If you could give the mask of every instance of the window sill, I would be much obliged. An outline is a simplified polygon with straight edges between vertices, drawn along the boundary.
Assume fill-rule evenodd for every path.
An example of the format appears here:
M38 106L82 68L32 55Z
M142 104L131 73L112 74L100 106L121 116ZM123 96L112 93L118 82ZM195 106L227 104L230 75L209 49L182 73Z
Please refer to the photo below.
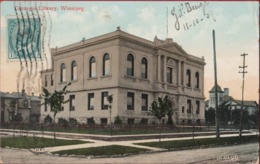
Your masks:
M77 78L76 80L72 80L69 82L73 83L78 82Z
M87 80L97 80L99 78L95 77L91 77L87 78Z
M125 78L127 78L131 79L136 80L137 78L133 76L124 75Z
M102 75L104 76L100 76L100 78L108 78L113 76L111 75Z
M186 89L191 90L192 90L192 88L187 86L186 85Z
M67 81L63 82L59 82L59 85L66 84L67 84Z
M140 81L145 81L149 83L151 81L146 78L139 78Z
M194 91L202 91L198 88L194 88Z
M167 85L168 86L177 88L179 86L172 83L166 83Z

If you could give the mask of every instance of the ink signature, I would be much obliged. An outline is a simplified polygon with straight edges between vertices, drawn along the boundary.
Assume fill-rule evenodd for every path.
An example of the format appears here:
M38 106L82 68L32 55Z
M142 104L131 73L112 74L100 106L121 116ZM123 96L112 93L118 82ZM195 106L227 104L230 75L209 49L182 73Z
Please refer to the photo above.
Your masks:
M172 10L171 11L171 15L175 17L175 23L174 25L176 30L178 31L181 29L181 25L182 25L184 30L186 31L193 27L194 27L204 21L211 18L214 21L216 21L215 17L212 11L207 9L207 7L209 4L209 2L203 2L196 4L195 5L188 2L184 2L186 3L180 3L180 5L178 5L178 7L173 6ZM181 18L190 16L192 14L196 12L200 12L200 11L202 12L202 16L192 19L192 20L181 23Z

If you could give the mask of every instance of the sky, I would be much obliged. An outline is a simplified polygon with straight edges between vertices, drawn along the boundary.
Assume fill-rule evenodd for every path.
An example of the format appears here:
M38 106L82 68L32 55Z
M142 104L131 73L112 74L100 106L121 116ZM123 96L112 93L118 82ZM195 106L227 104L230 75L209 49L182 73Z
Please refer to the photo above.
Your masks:
M242 59L241 54L247 53L246 60L245 89L244 100L258 100L259 72L259 51L258 38L259 34L258 23L259 16L258 7L258 2L206 2L202 1L192 2L187 1L169 2L159 2L154 1L150 2L141 1L137 2L105 2L107 1L99 2L39 2L9 2L3 1L1 4L1 45L0 68L0 91L9 92L20 90L25 85L35 86L32 91L36 94L39 92L39 74L35 72L35 78L28 81L25 70L28 68L29 72L39 71L43 69L50 68L50 55L49 48L61 47L70 44L81 41L83 38L87 39L115 31L119 25L121 30L146 39L152 41L156 35L160 39L171 38L176 42L189 54L199 57L204 57L206 64L204 70L204 91L206 99L208 99L208 91L214 86L213 47L212 30L215 30L215 35L217 62L217 73L218 83L222 88L229 88L230 95L236 99L242 99L242 75L239 68L242 64ZM40 15L46 17L44 27L45 27L44 44L40 47L44 49L47 61L41 66L39 59L37 69L34 61L31 69L23 64L23 70L21 70L21 65L18 59L8 59L8 25L7 20L15 16L14 6L20 6L24 7L22 11L25 15L27 10L30 16L32 11L24 9L37 6Z

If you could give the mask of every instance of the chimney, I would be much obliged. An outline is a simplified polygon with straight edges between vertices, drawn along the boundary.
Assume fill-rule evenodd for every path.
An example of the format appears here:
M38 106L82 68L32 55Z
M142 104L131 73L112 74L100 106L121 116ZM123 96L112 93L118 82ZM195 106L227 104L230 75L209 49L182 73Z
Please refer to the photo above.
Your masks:
M229 96L229 88L224 88L224 96Z

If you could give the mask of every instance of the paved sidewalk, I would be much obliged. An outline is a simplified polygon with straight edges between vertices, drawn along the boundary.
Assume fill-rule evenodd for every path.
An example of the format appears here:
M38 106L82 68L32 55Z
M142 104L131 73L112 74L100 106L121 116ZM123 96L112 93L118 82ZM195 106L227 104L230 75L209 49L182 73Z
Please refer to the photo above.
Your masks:
M78 140L90 142L92 143L79 144L75 145L58 146L54 147L48 147L44 148L44 152L50 153L58 151L75 149L86 148L96 147L114 145L128 146L133 147L147 149L151 151L163 151L167 149L164 149L159 148L144 146L140 145L136 145L136 143L151 142L157 142L160 140L158 139L145 139L122 141L113 142L111 141L106 141L91 139L75 139L74 137L70 138L66 137L56 137L57 139L74 140ZM182 140L186 140L191 139L194 137L182 137L178 138L162 138L161 141L167 141ZM216 137L215 135L211 135L209 136L197 136L193 138L195 139L204 138L212 138ZM47 135L42 135L38 133L39 134L37 134L33 136L42 137L49 138L53 138L53 136ZM224 134L220 136L222 137L226 137L237 136L240 134ZM10 136L14 135L13 134L13 132L0 132L0 134L7 134ZM252 133L247 133L243 134L244 136L247 135L254 135L257 133L253 132L255 133L250 132ZM24 133L22 135L32 136L34 135L32 134ZM14 134L18 136L22 134L20 133Z

